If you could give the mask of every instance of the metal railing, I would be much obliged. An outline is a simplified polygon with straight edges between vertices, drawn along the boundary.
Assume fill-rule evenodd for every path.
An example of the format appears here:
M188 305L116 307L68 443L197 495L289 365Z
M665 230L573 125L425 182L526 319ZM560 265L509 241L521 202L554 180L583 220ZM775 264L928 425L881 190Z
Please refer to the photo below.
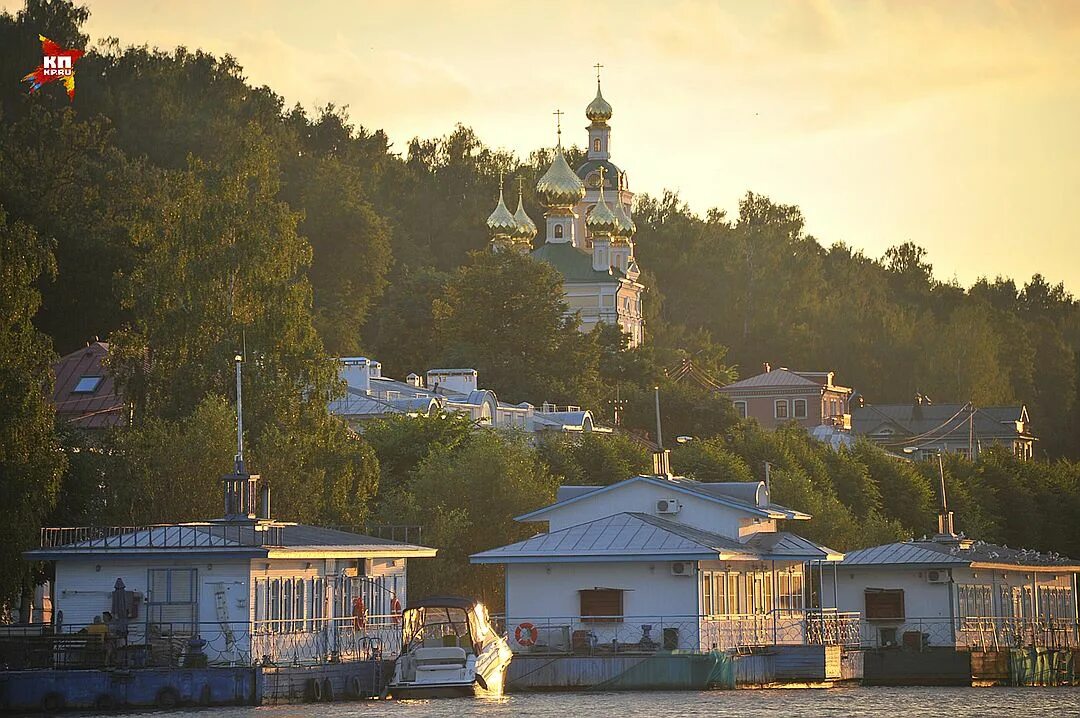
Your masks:
M724 651L778 645L860 645L860 614L817 609L792 611L788 610L761 614L713 616L611 616L527 617L511 616L507 623L508 639L516 652L589 654L646 653L675 650L702 651L720 650Z
M282 526L255 522L219 523L158 524L123 526L53 527L41 528L39 545L43 548L74 547L97 548L193 548L239 546L276 546L282 544Z
M1080 626L1074 618L1059 618L965 617L952 619L937 617L910 617L896 620L871 620L863 623L861 641L863 647L897 647L918 648L934 646L950 646L975 650L1000 650L1012 648L1055 648L1068 649L1080 647Z
M133 622L123 627L92 624L37 625L35 630L0 636L0 668L15 669L52 668L57 669L171 667L240 666L251 665L305 665L395 658L400 650L401 628L396 615L369 615L365 623L356 626L352 617L338 618L250 622L164 623Z

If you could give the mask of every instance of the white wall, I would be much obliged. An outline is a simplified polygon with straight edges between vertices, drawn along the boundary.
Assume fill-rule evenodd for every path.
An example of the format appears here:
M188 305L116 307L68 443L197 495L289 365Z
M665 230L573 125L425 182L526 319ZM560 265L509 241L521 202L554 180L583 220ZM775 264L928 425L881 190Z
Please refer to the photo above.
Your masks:
M929 584L926 574L933 569L945 574L951 569L941 568L877 567L869 568L844 567L841 563L837 571L837 606L840 611L865 612L865 591L869 588L904 590L905 622L864 621L864 633L873 642L878 627L898 626L898 634L908 630L918 630L929 635L930 645L950 645L957 638L949 618L957 619L959 604L956 591L958 585L990 586L992 599L992 617L1012 617L1012 605L1002 605L1001 589L1032 587L1033 582L1040 588L1048 586L1071 588L1072 574L1015 570L951 568L952 583ZM832 597L833 587L827 570L823 592L828 602Z
M691 576L672 576L670 560L643 562L507 564L507 628L512 646L518 651L522 647L515 641L515 628L525 621L538 627L570 625L572 630L585 629L593 631L602 644L616 637L622 642L640 641L642 623L654 626L651 637L659 643L664 625L679 627L680 648L697 648L698 585L696 569ZM582 623L579 618L580 612L579 590L597 588L624 589L624 615L628 619L621 623Z
M573 503L550 512L547 516L551 532L622 512L634 512L650 514L735 538L740 537L740 521L749 515L745 512L723 506L707 499L643 481L639 481L595 496L587 496ZM658 500L676 498L683 507L677 514L656 514L656 504Z

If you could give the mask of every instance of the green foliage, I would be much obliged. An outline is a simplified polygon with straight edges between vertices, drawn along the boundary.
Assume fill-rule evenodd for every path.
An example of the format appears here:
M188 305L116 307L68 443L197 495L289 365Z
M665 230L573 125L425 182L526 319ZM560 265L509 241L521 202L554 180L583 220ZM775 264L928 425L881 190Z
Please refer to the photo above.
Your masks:
M537 445L538 453L551 472L560 478L560 483L578 485L610 485L650 470L651 459L644 446L623 433L605 434L591 432L579 434L551 434L543 437Z
M0 528L0 606L10 606L30 584L29 568L20 559L20 552L33 547L42 519L55 502L65 462L54 435L54 409L48 398L51 393L52 376L49 363L53 357L48 338L35 329L31 321L40 304L40 296L34 286L41 274L53 271L53 259L48 247L29 226L19 222L9 223L5 211L0 208L0 376L0 489L8 515Z
M439 548L439 556L433 560L418 561L410 565L410 590L415 595L442 593L475 595L494 607L503 603L502 567L470 565L469 554L528 537L536 532L533 527L513 521L513 517L553 501L558 481L522 435L484 430L474 434L471 439L455 446L435 445L414 471L411 491L398 493L382 510L380 517L391 523L423 524L425 544Z

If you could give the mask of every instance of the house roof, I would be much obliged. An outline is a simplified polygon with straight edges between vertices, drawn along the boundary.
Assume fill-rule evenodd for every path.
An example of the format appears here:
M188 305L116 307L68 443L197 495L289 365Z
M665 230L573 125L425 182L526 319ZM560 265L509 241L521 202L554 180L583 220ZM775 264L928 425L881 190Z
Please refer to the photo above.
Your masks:
M53 365L55 380L52 399L59 419L80 428L97 429L123 425L127 420L127 410L124 398L118 393L112 374L104 364L109 351L108 343L95 341L76 351L66 355ZM101 378L96 383L92 378Z
M1018 423L1022 425L1027 422L1027 412L1023 405L1009 406L977 407L972 415L966 404L869 404L852 410L852 433L875 437L896 436L900 438L907 436L921 436L926 443L950 437L967 440L970 417L976 439L993 438L1032 437L1025 427L1023 432L1018 430Z
M520 563L673 560L760 560L774 558L796 560L838 559L842 555L788 533L771 544L766 542L744 542L664 518L636 512L624 512L552 532L538 535L520 542L471 555L472 563Z
M654 476L636 476L607 486L583 487L561 487L555 503L517 517L518 521L543 521L549 512L591 496L613 491L632 482L646 482L676 493L693 495L759 517L779 519L807 520L811 518L809 514L771 503L761 506L748 499L748 492L761 486L761 482L730 482L706 483L680 477L665 478Z
M95 527L84 529L49 529L47 535L55 538L42 547L24 552L24 556L33 560L52 560L82 556L213 555L223 554L254 557L319 557L340 556L374 558L415 557L432 557L437 551L427 547L333 529L300 524L262 520L256 521L217 521L154 525L139 527Z
M841 566L966 566L977 564L1012 566L1035 569L1050 568L1076 570L1078 562L1056 554L1045 554L1025 549L1016 549L980 541L965 540L960 543L930 540L920 540L894 543L848 552Z
M784 368L779 368L743 379L726 385L719 390L722 392L731 390L772 387L805 387L809 389L822 387L820 383L806 378L795 372Z
M530 253L532 257L547 262L556 268L563 276L565 282L572 283L578 282L585 283L618 283L624 276L620 269L614 268L602 272L593 268L592 256L588 253L575 247L569 242L549 242L541 245Z

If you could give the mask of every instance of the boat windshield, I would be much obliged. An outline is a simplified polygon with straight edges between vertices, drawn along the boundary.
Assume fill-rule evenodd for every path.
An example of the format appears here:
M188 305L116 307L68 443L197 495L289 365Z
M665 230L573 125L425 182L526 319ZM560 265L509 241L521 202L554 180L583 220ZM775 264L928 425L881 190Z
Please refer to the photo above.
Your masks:
M403 617L403 648L407 651L423 647L460 647L469 652L475 652L473 633L470 625L475 619L471 612L457 607L424 607L405 610Z

